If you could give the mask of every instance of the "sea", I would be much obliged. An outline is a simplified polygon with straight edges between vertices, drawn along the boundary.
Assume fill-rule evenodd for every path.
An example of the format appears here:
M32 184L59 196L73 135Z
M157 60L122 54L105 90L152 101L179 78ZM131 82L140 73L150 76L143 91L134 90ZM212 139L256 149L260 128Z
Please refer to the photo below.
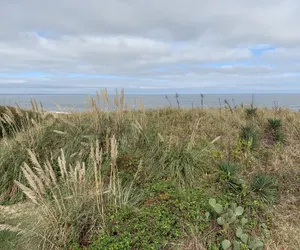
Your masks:
M232 107L239 105L248 105L252 104L257 107L265 107L269 108L282 107L296 111L300 111L300 93L298 94L207 94L202 96L199 94L183 94L176 97L175 95L149 95L125 95L125 101L131 109L140 108L140 100L145 108L151 108L176 107L180 106L182 108L213 107L221 107L229 104ZM53 94L49 95L41 94L24 95L0 94L0 105L4 105L13 106L18 105L19 107L28 109L31 108L31 100L35 100L38 104L42 104L44 110L60 112L85 111L90 108L89 99L89 95L85 94L67 94ZM108 97L113 101L113 95ZM103 102L99 105L105 106Z

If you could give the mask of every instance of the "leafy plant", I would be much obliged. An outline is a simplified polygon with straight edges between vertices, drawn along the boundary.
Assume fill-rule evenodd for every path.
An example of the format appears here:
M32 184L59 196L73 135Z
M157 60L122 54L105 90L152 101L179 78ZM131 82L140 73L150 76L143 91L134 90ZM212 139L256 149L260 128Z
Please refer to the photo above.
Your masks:
M268 119L268 126L267 128L271 137L274 142L280 142L280 143L284 142L285 136L283 132L283 127L282 120L280 119Z
M130 206L122 206L116 213L112 211L106 222L106 230L100 231L96 239L90 247L91 250L102 249L160 249L166 247L170 241L178 239L185 229L193 225L198 227L199 231L203 231L206 225L203 217L201 213L207 206L207 199L201 191L189 190L179 191L179 189L170 183L161 181L154 184L147 188L147 198L145 197L144 205L138 208Z
M246 116L248 119L252 119L256 117L257 115L257 108L251 107L250 108L246 108L245 110L246 114Z
M255 195L262 201L268 204L274 203L276 199L278 191L276 180L272 175L266 174L258 174L260 175L255 175L252 180L251 187Z
M229 189L235 193L239 193L239 192L243 191L243 186L244 188L243 182L241 179L236 176L237 171L239 167L237 164L231 162L223 161L218 165L220 172L221 170L221 177L225 184Z
M237 164L229 162L223 161L219 164L219 170L220 170L228 176L232 176L235 175L239 167Z
M259 145L259 140L260 138L258 129L253 124L249 124L241 127L240 137L250 149L254 149L258 147Z
M217 203L215 199L209 199L209 203L213 210L213 215L216 220L217 224L221 226L222 230L225 234L225 236L229 237L229 231L235 230L235 239L232 243L228 238L223 240L221 243L221 246L223 250L231 249L232 246L234 250L238 250L242 249L242 246L245 245L252 250L258 250L263 248L263 242L258 239L251 237L244 229L249 220L244 217L240 218L244 212L244 208L235 204L228 206L223 207L221 204ZM206 215L207 217L211 214L207 213Z

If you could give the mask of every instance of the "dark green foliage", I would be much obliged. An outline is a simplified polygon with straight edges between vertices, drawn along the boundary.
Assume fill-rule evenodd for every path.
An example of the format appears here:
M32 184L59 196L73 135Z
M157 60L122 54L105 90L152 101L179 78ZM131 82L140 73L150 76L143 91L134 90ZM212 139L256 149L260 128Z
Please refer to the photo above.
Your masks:
M253 192L256 197L265 203L269 204L274 203L277 197L278 190L276 180L272 175L266 174L258 174L260 175L255 175L252 180L251 187Z
M243 190L243 183L241 179L237 176L237 172L239 168L240 167L236 164L231 162L222 161L218 166L220 171L221 171L221 179L226 189L233 193L237 195L241 195Z
M277 130L281 129L282 127L282 121L279 119L268 119L269 128L272 130L276 131Z
M250 124L241 127L241 129L240 136L243 141L252 149L259 147L259 142L260 138L259 131L255 125L250 123Z
M223 161L218 165L220 166L218 166L220 170L224 173L229 176L233 176L237 171L239 167L237 164L229 162Z
M252 119L256 117L257 117L257 108L249 107L251 108L246 108L245 110L246 116L248 119Z
M17 233L6 231L0 231L0 240L1 244L0 245L0 249L7 250L13 249L17 249L16 246L16 239Z
M285 136L283 131L283 127L282 120L280 119L268 119L268 123L267 130L269 135L274 142L280 142L280 143L284 142Z

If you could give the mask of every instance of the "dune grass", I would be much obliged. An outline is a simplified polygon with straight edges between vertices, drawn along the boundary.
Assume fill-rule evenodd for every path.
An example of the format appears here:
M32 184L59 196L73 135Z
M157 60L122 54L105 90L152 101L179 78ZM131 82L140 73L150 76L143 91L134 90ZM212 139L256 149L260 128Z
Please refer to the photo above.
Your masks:
M2 131L0 143L0 201L3 208L0 224L0 237L4 243L4 249L199 249L207 250L228 249L281 249L300 250L300 114L284 109L243 108L245 107L208 109L198 108L188 109L172 108L145 110L141 104L139 110L128 110L124 101L124 91L110 102L104 90L95 99L90 98L91 110L86 112L65 114L48 114L35 105L32 111L0 109ZM17 213L6 212L17 205L21 206ZM243 214L235 213L236 206L243 208ZM212 199L216 199L219 209L212 206ZM101 99L105 106L99 107Z

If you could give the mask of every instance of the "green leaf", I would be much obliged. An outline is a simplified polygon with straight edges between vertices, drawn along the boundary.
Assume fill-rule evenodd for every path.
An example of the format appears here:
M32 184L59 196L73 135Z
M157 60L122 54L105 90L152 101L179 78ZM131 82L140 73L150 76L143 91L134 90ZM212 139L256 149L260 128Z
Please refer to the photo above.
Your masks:
M210 214L211 213L207 212L205 213L206 221L208 221L209 220Z
M253 240L252 239L249 243L249 248L253 250L258 250L262 249L264 245L263 242L257 239Z
M249 238L248 234L242 234L241 237L240 237L243 243L247 244Z
M236 231L236 235L238 238L242 238L241 237L243 233L243 231L241 227L238 227Z
M240 243L238 241L234 241L234 246L233 244L234 248L232 249L236 250L240 250Z
M253 249L257 250L262 249L264 245L262 241L258 240L257 240L254 246L255 248Z
M228 209L227 211L229 216L231 217L235 214L234 213L232 209Z
M214 209L216 213L221 214L223 211L223 206L220 204L216 204L214 208Z
M235 214L238 216L242 215L244 211L244 209L240 206L235 209Z
M214 208L216 204L216 200L214 199L209 199L209 205L213 207Z
M246 226L245 225L246 223L247 225L248 221L247 219L243 217L240 222L241 222L242 227Z
M233 215L229 220L229 224L230 224L236 221L237 218L236 215Z
M225 223L225 219L223 217L219 217L217 220L217 223L220 225L224 225Z
M223 240L221 244L222 245L222 249L225 250L226 250L231 246L231 242L228 240Z

